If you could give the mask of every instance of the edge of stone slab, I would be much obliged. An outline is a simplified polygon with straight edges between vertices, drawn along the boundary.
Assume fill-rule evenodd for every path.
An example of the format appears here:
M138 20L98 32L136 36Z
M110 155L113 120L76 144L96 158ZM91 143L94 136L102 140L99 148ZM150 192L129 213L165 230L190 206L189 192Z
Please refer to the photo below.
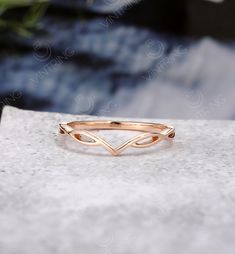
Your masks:
M83 117L89 117L89 115L84 115L64 113L54 112L41 111L37 111L25 109L21 109L16 107L10 106L4 106L1 117L0 122L0 126L1 126L5 119L10 115L12 115L18 112L33 112L43 114L50 114L52 115L57 114L62 115L66 117L72 117L76 116Z
M201 122L220 123L231 123L235 124L235 120L215 120L195 119L166 119L146 118L140 118L114 117L100 116L88 115L72 114L66 113L52 112L42 111L26 110L11 106L4 106L1 117L0 122L0 127L4 121L5 118L6 120L8 116L11 115L15 114L17 112L34 112L42 114L52 114L50 115L58 114L65 117L66 118L71 117L89 117L94 119L98 118L109 119L117 119L130 120L132 119L138 121L150 121L151 119L155 122L157 121L170 124L172 122L176 123L177 122L186 122L191 121L198 122L203 123Z

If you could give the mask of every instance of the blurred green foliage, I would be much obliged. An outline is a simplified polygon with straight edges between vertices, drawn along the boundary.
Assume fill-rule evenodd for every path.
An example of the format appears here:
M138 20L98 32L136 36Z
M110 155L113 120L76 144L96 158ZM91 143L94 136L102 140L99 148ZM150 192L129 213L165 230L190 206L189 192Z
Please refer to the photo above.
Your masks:
M0 30L4 30L8 32L14 32L22 36L28 36L31 34L31 30L36 26L39 20L45 12L48 6L49 0L0 0Z

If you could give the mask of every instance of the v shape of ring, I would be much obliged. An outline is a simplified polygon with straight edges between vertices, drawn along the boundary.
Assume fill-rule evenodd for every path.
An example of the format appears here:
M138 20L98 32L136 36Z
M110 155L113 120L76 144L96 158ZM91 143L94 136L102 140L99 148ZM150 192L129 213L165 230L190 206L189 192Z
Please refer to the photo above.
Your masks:
M153 123L134 122L120 121L77 121L76 122L64 123L59 124L60 132L62 134L66 134L70 135L73 139L82 144L92 146L102 146L113 155L116 156L123 152L123 151L129 147L143 148L151 146L165 139L173 139L175 136L175 131L174 127L169 126L161 124ZM94 130L121 130L138 131L142 132L142 133L128 140L121 145L115 148L106 141L100 137L91 132Z

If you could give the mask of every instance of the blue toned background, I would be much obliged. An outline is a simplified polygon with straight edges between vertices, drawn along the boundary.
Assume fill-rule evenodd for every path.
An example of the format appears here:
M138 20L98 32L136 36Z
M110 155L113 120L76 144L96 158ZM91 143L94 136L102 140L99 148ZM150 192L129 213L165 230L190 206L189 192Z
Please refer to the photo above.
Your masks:
M180 1L173 1L101 0L88 0L50 1L44 0L35 7L28 0L23 6L15 6L1 12L1 20L8 23L0 22L1 35L0 78L0 107L11 105L26 109L84 114L137 117L200 119L235 119L235 102L234 98L235 90L235 52L232 21L230 15L235 9L230 1L218 4L198 0ZM39 10L40 17L31 26L16 22L22 22L22 16L27 16L29 12L37 15ZM202 24L198 18L197 12L200 11Z

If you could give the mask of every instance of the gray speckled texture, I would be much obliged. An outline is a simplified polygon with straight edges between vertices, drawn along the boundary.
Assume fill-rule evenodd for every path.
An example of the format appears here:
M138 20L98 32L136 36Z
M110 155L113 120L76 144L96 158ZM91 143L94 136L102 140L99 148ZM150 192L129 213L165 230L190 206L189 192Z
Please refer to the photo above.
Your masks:
M235 122L223 121L195 121L169 120L162 121L176 126L178 136L173 144L166 142L147 150L129 150L120 157L113 157L101 149L86 149L66 137L57 135L57 122L75 120L79 117L54 113L43 113L26 111L5 107L0 129L0 146L1 150L0 171L0 254L7 254L102 254L199 254L235 254ZM112 133L112 139L120 134Z

